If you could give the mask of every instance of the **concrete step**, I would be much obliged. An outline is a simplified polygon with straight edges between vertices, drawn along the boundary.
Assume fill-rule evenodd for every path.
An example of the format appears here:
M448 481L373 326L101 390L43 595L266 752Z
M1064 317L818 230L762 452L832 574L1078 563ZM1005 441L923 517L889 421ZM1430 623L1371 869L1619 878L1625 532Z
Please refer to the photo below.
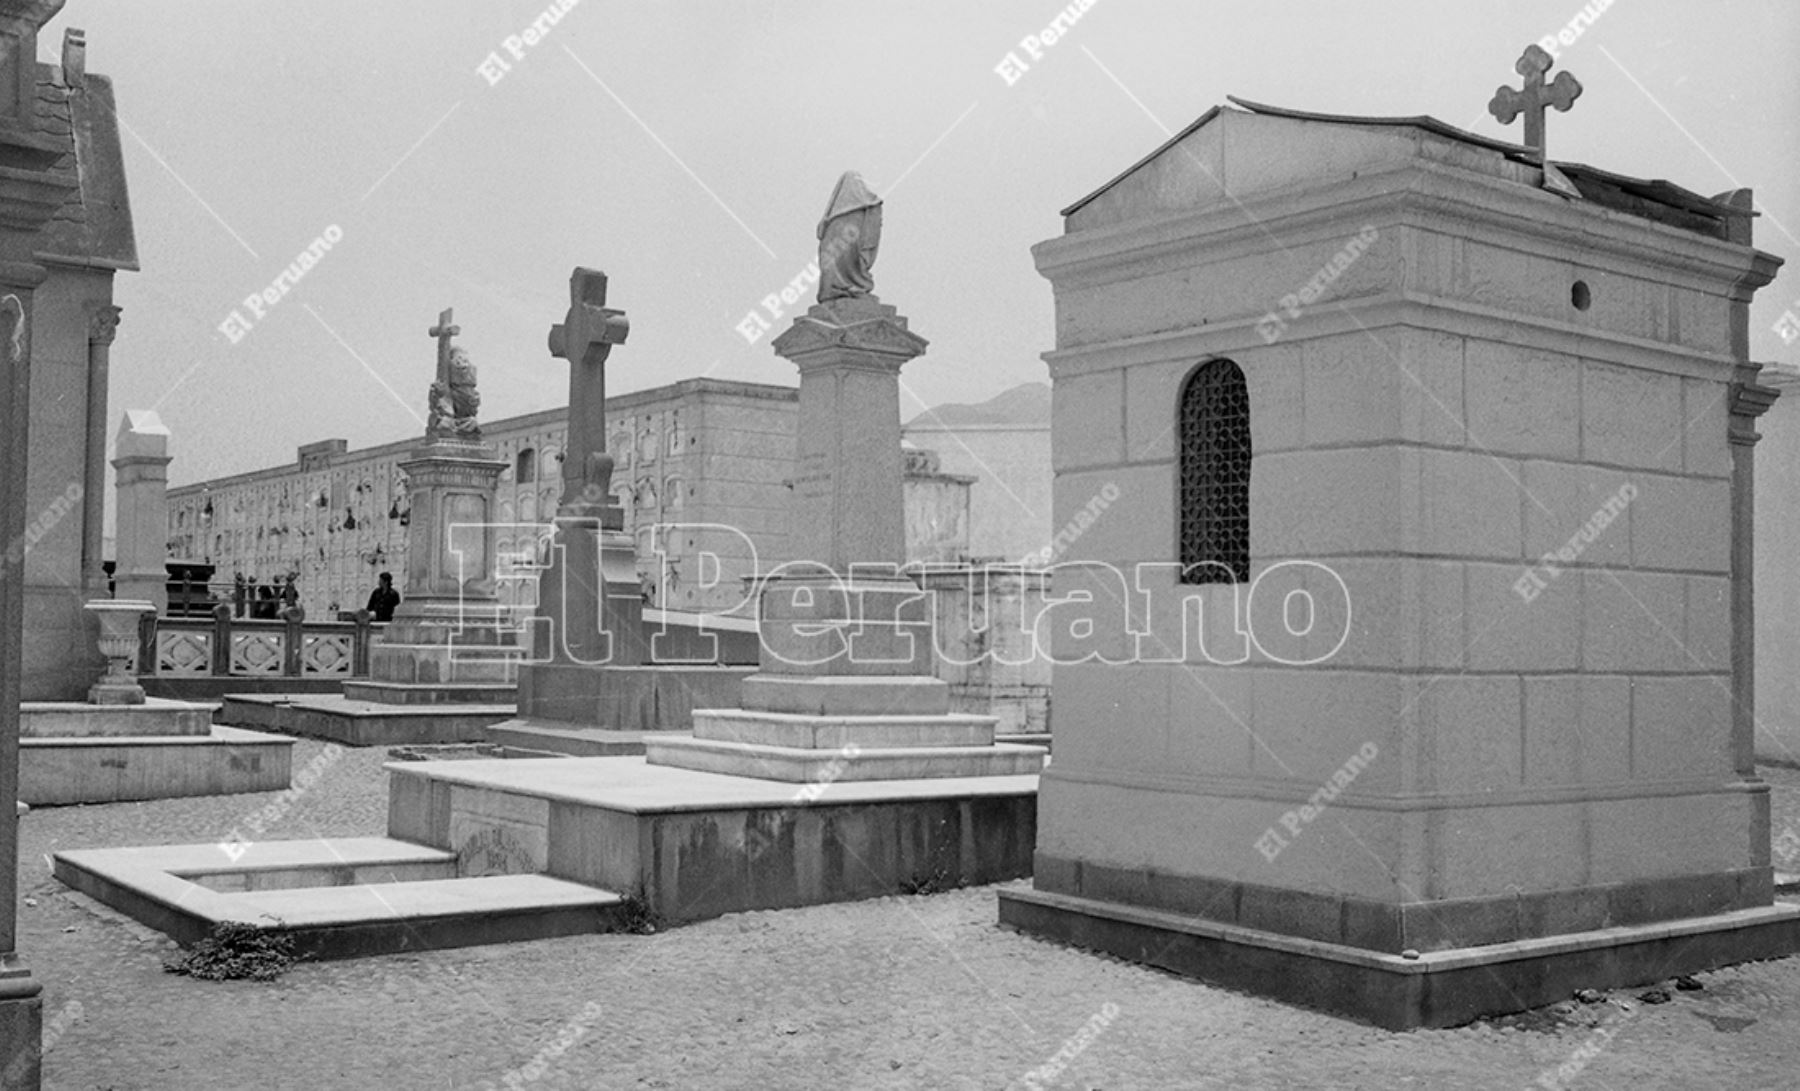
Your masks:
M489 743L519 750L547 752L574 757L636 756L645 753L645 738L686 737L687 732L652 732L585 728L522 720L512 720L486 728Z
M221 844L68 851L53 857L53 871L64 883L188 945L207 935L222 920L251 923L291 933L306 956L329 959L525 940L609 930L624 910L624 898L610 891L537 874L456 877L456 854L389 838L351 838L229 846Z
M701 740L815 750L839 750L852 746L862 749L885 749L989 746L996 741L994 717L969 715L802 715L764 712L742 709L710 709L694 711L693 737Z
M1046 754L1042 748L1012 745L870 748L854 752L810 749L687 738L652 740L646 744L646 763L717 774L798 784L1034 775L1042 771Z

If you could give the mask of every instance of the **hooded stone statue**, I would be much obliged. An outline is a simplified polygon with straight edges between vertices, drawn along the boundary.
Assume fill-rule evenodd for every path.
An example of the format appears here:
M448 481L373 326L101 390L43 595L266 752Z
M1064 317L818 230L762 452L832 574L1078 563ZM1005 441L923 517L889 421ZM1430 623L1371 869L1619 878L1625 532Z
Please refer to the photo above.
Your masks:
M820 272L818 302L823 303L836 299L860 297L872 294L872 269L880 241L882 202L869 188L857 172L849 171L839 179L817 231L820 247L818 264Z

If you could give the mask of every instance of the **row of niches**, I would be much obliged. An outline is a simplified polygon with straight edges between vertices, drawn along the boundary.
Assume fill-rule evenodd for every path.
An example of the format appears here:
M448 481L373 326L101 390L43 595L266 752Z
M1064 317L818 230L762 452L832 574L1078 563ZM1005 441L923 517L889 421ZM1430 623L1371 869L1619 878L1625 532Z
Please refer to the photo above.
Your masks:
M609 437L608 451L612 456L616 467L621 469L656 461L659 455L671 458L678 458L697 441L687 434L679 419L679 411L671 411L668 415L670 422L666 427L658 427L653 423L645 424L629 431L624 428L615 429Z

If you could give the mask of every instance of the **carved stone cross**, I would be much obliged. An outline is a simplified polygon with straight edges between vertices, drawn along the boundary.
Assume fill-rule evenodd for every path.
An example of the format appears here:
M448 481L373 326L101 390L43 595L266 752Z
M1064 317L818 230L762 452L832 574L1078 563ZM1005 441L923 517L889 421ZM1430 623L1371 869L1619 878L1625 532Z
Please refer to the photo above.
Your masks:
M1504 85L1498 88L1488 107L1491 114L1503 125L1509 125L1520 113L1524 114L1524 144L1535 149L1541 160L1545 155L1545 110L1550 107L1566 113L1584 90L1578 80L1566 71L1560 73L1547 85L1543 76L1554 63L1553 58L1537 44L1528 46L1514 68L1524 79L1523 90L1517 90Z
M625 343L630 325L623 311L604 307L608 282L604 272L578 267L572 273L570 284L571 305L563 322L550 329L549 352L570 363L570 395L564 467L564 506L575 508L599 507L607 502L612 466L606 451L604 364L613 345Z
M460 327L452 324L453 309L447 309L440 313L438 324L427 332L438 341L437 370L436 381L447 389L450 381L449 366L452 338L460 333Z

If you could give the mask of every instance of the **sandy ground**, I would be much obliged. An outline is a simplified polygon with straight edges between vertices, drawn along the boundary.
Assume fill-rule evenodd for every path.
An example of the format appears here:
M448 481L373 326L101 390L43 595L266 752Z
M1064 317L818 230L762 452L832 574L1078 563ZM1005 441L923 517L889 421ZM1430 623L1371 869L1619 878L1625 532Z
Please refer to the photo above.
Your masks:
M36 810L21 821L20 953L45 986L46 1087L75 1089L480 1088L1026 1088L1106 1088L1781 1088L1800 1087L1800 959L1723 969L1654 1006L1623 990L1602 1000L1444 1031L1392 1033L1226 991L999 929L993 887L797 910L740 914L652 936L585 936L526 944L298 966L274 983L196 981L162 972L167 940L68 890L50 876L44 854L64 848L215 840L271 797L256 795ZM350 751L291 810L273 837L381 834L385 827L384 750ZM1800 872L1800 771L1763 769L1775 788L1774 836L1794 829L1783 865ZM300 743L296 769L318 754L319 743Z

